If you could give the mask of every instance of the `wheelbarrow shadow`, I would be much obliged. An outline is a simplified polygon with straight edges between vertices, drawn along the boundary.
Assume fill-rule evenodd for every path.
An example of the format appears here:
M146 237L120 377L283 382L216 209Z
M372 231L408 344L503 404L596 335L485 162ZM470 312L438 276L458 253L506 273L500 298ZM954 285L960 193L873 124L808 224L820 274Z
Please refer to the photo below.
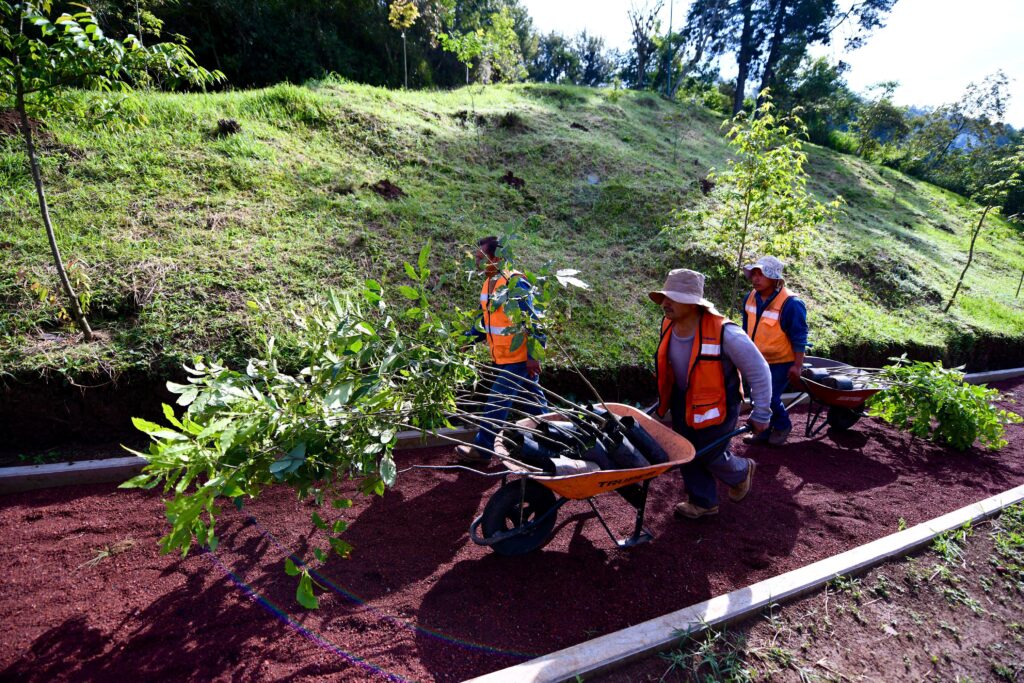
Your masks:
M656 536L652 541L626 549L616 549L589 508L575 503L555 528L550 547L516 557L492 553L455 563L424 595L416 614L417 623L429 625L432 632L419 632L416 638L420 661L438 681L455 680L449 672L457 660L461 675L479 675L680 609L774 574L773 564L788 554L800 530L797 509L786 504L787 496L767 483L771 476L763 478L743 504L724 503L720 516L698 520L680 520L672 517L672 508L682 495L681 477L672 474L661 477L653 484L648 511L649 526ZM629 535L631 508L615 496L600 496L600 505L616 534Z
M352 545L357 557L369 551L378 556L388 556L387 567L350 562L334 556L319 571L332 581L368 601L398 590L431 575L453 558L465 544L468 521L476 515L486 491L498 484L497 478L491 479L466 473L454 474L415 471L382 496L374 496L369 504L352 520L343 535L344 540ZM403 488L418 488L410 481L414 477L435 479L436 483L420 493L410 496L403 492ZM387 553L372 549L383 544L395 550Z

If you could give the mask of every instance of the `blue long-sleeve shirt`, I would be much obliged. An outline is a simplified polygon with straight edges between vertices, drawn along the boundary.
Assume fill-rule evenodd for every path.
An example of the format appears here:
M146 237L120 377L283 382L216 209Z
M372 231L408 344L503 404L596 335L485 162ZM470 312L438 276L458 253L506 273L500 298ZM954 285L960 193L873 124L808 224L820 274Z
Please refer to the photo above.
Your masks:
M482 330L483 324L483 311L480 310L475 319L472 328L464 333L475 343L487 340L487 334ZM534 306L532 295L518 299L518 304L521 311L535 321L540 317ZM546 346L546 336L539 332L534 325L529 335L537 340L542 346ZM528 292L532 289L527 279L520 277L516 286ZM529 350L529 345L527 345L527 358L534 359Z
M790 295L783 305L780 314L780 324L783 331L787 336L795 353L802 353L806 351L808 332L806 316L806 307L803 301L796 296ZM769 303L777 296L777 292L764 300L759 293L755 291L755 303L758 317L762 314ZM745 332L750 333L746 324L746 315L742 315L743 322L742 326Z

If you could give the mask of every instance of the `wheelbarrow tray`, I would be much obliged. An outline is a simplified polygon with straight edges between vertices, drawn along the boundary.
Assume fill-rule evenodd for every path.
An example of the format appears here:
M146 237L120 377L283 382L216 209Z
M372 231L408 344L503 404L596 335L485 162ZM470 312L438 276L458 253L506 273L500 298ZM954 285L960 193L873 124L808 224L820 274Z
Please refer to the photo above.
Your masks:
M848 429L864 415L864 407L867 400L886 387L874 386L857 389L839 389L826 386L807 377L801 377L802 384L810 399L805 428L805 436L809 438L815 436L829 426L842 431ZM808 356L805 360L805 365L815 368L832 368L848 370L848 374L854 377L863 373L860 369L831 359ZM828 408L827 418L822 419L822 413Z
M809 395L814 399L830 406L837 406L855 409L862 408L866 400L883 389L879 387L873 387L849 390L837 389L820 384L804 376L802 380Z
M692 461L695 456L694 446L686 439L661 422L652 418L642 411L632 406L616 403L606 403L605 407L614 414L621 417L633 417L666 452L669 460L665 463L636 468L597 471L568 475L552 475L524 466L510 457L502 439L496 439L495 452L510 472L527 476L565 498L575 500L585 499L657 477L674 467ZM536 427L538 419L559 419L559 415L554 412L533 418L527 418L517 421L518 425L529 428Z

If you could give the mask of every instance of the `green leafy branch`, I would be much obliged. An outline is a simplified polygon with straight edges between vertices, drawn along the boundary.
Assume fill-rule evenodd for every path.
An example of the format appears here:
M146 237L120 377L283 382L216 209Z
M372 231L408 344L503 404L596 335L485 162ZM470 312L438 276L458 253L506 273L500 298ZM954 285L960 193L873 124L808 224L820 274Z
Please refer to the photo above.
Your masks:
M390 303L384 285L369 279L354 297L330 292L324 302L293 314L299 371L287 372L273 336L265 336L262 356L250 359L242 372L215 360L198 359L186 368L188 382L167 384L185 413L178 416L170 405L163 405L165 425L135 418L133 424L151 438L142 474L123 484L123 488L163 488L170 531L161 539L161 551L187 554L194 544L216 550L220 498L231 500L239 509L269 485L282 484L293 488L301 499L313 498L312 524L326 535L326 544L311 551L317 562L326 562L330 553L347 558L353 547L340 536L348 529L345 519L328 520L320 513L328 500L335 511L353 505L339 485L352 480L362 495L382 495L398 478L393 452L401 428L428 432L452 425L452 418L466 414L458 402L479 378L478 363L465 348L470 317L459 311L437 312L432 306L428 243L420 252L416 265L403 264L410 284L397 285L398 305ZM576 279L564 271L559 275L523 273L541 305L555 304L552 288ZM289 574L299 577L296 599L306 607L316 608L315 585L305 564L285 566Z

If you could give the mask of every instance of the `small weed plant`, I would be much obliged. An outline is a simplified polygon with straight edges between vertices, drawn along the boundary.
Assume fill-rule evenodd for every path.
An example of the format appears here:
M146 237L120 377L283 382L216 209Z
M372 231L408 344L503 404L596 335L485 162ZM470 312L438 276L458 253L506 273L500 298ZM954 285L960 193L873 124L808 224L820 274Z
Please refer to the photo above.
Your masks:
M746 663L746 644L743 638L732 634L727 631L708 628L699 636L687 635L682 647L660 655L670 663L662 678L675 671L688 675L691 680L700 681L704 683L720 682L731 683L749 683L757 679L757 671Z
M990 561L1010 588L1019 594L1024 594L1024 504L1019 504L1005 508L996 523L996 530L993 536L995 552Z
M944 369L939 362L909 361L904 357L890 359L895 362L885 367L880 375L881 379L889 384L888 388L872 397L869 402L870 414L908 431L913 435L947 445L959 451L965 451L978 442L989 450L998 450L1006 445L1005 426L1023 421L1020 415L997 407L994 402L1001 398L1000 392L985 386L965 384L961 369Z

